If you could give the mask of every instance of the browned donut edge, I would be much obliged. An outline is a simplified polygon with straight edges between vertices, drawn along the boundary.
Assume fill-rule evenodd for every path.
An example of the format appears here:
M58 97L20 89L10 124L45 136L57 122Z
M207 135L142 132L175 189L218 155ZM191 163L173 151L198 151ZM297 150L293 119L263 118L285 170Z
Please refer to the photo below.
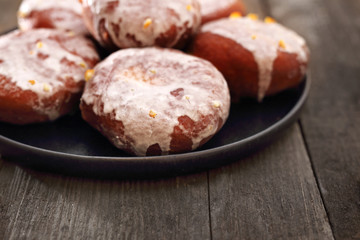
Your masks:
M37 94L28 90L24 91L13 84L12 87L16 90L13 90L9 93L4 93L5 89L0 89L0 121L7 122L13 124L20 125L45 122L50 120L48 115L34 108L34 104L38 105L40 101L47 107L48 107L59 112L59 116L65 115L75 110L77 108L82 92L73 93L63 90L58 91L49 97L40 100ZM11 81L0 74L0 83L4 84L6 82Z
M202 25L208 22L216 20L227 17L232 13L235 12L240 12L243 16L246 14L246 10L244 4L239 0L230 5L226 8L217 10L217 11L210 14L204 15L202 15Z
M238 43L230 39L214 34L208 32L204 32L197 35L194 40L190 49L194 55L209 61L223 74L228 83L231 95L232 102L238 102L243 97L249 97L256 98L258 95L259 70L253 54ZM295 87L303 80L304 76L302 69L306 69L307 63L303 62L299 62L297 54L290 54L282 51L278 51L278 56L275 60L273 65L272 80L269 88L266 93L266 96L276 94L284 90Z
M111 114L100 116L94 113L93 109L93 105L88 105L82 100L80 106L82 118L109 140L114 146L132 155L135 155L132 149L133 139L126 135L122 121L115 120ZM171 135L170 154L182 153L191 151L193 143L191 136L185 133L182 129L189 130L189 132L195 133L202 130L207 127L207 122L211 116L202 116L201 121L195 122L186 116L178 117L179 125L174 127L173 132ZM156 143L148 147L146 154L148 156L157 156L163 153L158 143ZM213 135L201 140L199 147L200 147L210 140L213 136ZM218 121L217 132L220 130L224 123L219 116ZM121 140L121 146L115 143Z

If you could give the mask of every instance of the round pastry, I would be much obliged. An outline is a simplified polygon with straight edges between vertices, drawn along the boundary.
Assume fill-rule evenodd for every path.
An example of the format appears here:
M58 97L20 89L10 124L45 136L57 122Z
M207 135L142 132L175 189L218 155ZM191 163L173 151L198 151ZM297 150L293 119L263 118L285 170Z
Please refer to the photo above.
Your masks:
M120 48L143 47L148 46L171 47L180 48L185 45L187 40L197 31L201 21L200 8L198 0L175 0L170 1L158 0L150 0L146 1L142 0L83 0L83 13L86 25L97 41L107 49L112 50Z
M202 24L222 18L227 17L233 13L239 14L240 15L244 15L245 13L245 9L244 5L241 0L199 0L201 6L201 10Z
M275 94L287 89L295 87L303 80L307 65L309 52L304 39L292 31L276 23L273 19L268 17L263 21L258 20L256 15L252 14L245 18L227 18L208 23L204 25L194 40L191 51L197 56L210 61L221 71L228 83L233 103L236 102L242 97L257 97L260 102L265 96Z
M88 34L88 31L83 21L82 16L82 8L80 3L76 0L23 0L20 6L18 13L18 25L21 30L27 30L35 28L52 28L65 30L72 31L78 34Z
M93 67L98 62L98 56L92 43L84 37L80 36L70 36L65 32L61 30L47 29L35 29L23 32L17 30L0 37L0 121L3 121L15 124L24 124L48 121L53 120L71 111L78 106L79 101L84 84L84 74L87 68Z
M161 155L191 151L207 142L223 125L228 117L230 104L230 97L226 81L218 70L209 62L183 53L177 50L154 48L142 48L121 50L112 54L105 60L96 66L93 77L86 84L80 107L84 119L105 136L117 147L137 156L152 155Z

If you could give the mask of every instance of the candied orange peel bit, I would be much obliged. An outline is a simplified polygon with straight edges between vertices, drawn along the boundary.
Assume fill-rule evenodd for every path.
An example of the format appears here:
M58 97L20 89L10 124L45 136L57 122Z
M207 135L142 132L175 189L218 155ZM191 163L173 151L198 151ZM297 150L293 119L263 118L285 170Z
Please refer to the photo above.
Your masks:
M74 32L70 30L71 31L68 31L66 32L67 36L71 37L75 36L75 33Z
M23 18L27 17L28 14L27 13L22 11L18 11L17 14L17 15L19 18Z
M156 74L157 73L156 70L152 69L150 69L149 72L153 73L151 74Z
M280 40L278 44L280 48L285 49L286 49L286 45L284 41L282 40Z
M192 4L191 6L190 4L186 6L187 11L191 11L193 7L192 8Z
M50 87L46 82L45 84L44 82L43 87L44 92L49 92L50 91Z
M213 101L213 107L218 108L220 108L221 104L219 101Z
M247 16L248 18L255 21L259 19L258 15L253 13L249 13Z
M39 41L36 43L36 47L39 49L43 47L43 42Z
M35 83L35 80L31 80L27 81L32 85L35 85L36 81Z
M143 24L143 28L146 29L152 24L152 19L151 18L147 18L147 20L146 18Z
M157 112L156 114L153 110L150 110L149 115L150 117L155 118L157 116Z
M275 23L276 23L276 20L270 17L266 17L264 20L264 22L268 24Z
M239 12L232 12L229 16L230 19L236 19L242 17L242 14Z
M251 37L254 41L257 37L257 36L253 34Z
M85 76L84 77L86 82L92 79L95 73L95 70L93 69L89 69L85 72Z
M86 63L82 62L79 64L82 68L86 69L87 67Z

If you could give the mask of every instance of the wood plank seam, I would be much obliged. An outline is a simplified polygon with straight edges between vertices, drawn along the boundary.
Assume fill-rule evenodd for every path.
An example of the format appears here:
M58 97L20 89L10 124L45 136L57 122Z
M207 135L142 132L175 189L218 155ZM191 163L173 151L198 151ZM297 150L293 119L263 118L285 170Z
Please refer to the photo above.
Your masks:
M212 233L213 229L212 229L211 212L211 204L210 200L211 202L210 193L210 172L211 171L207 170L207 184L208 200L208 208L209 222L210 236L210 240L213 240L213 236Z
M311 168L315 179L318 190L319 191L322 203L325 210L326 216L327 219L331 229L331 233L334 239L336 239L335 236L333 228L333 224L330 219L329 216L329 212L327 207L324 201L324 197L320 187L320 183L314 167L313 159L312 158L308 143L306 139L306 135L304 131L302 123L300 118L298 121L299 126L300 128L300 132L302 136L304 147L305 145L306 152L308 156L310 163Z

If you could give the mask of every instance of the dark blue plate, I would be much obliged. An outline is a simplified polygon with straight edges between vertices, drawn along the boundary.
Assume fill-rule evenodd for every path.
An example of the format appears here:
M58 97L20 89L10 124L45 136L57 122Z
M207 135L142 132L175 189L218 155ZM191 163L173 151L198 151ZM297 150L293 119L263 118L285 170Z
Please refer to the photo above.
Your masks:
M52 123L17 126L0 122L0 153L3 159L14 161L26 167L70 175L93 177L118 178L149 178L173 176L210 169L238 160L249 154L256 152L273 141L277 135L298 119L300 111L308 95L310 87L310 80L306 78L299 87L265 99L262 103L251 100L245 100L239 104L233 104L229 118L222 130L212 139L200 149L189 153L166 156L144 157L132 157L114 147L100 134L83 121L79 113L64 117Z

